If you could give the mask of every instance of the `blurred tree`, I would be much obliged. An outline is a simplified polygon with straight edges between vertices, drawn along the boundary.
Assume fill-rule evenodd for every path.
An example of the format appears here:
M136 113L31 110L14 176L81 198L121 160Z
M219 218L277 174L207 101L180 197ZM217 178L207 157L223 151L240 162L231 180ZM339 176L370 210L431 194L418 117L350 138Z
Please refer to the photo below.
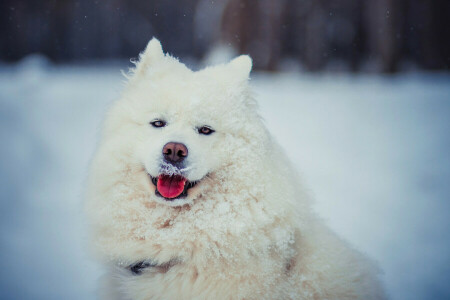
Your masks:
M222 20L222 42L230 44L237 48L239 53L247 53L251 54L256 68L271 70L275 70L280 59L281 53L281 23L284 12L285 1L261 0L230 0L226 8Z
M256 69L276 70L285 58L296 61L309 71L317 71L329 68L357 71L370 69L385 72L395 72L402 69L404 64L414 64L426 69L449 69L450 59L450 34L449 29L450 1L446 0L242 0L181 0L176 2L157 0L142 1L138 0L41 0L2 0L0 4L0 60L15 61L31 53L39 52L58 62L91 59L127 58L138 54L152 36L156 36L163 41L166 50L181 56L192 56L200 60L215 44L220 43L234 47L239 53L249 53L253 58Z

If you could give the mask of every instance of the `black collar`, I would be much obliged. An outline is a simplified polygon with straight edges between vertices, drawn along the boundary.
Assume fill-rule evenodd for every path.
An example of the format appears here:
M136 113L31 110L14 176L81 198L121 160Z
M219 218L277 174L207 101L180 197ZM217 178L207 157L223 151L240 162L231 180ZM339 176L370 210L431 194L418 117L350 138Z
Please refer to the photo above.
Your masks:
M133 274L136 275L140 275L144 269L148 268L152 268L157 266L156 264L144 261L142 261L131 265L128 267Z
M141 275L144 270L150 268L159 273L166 273L172 267L181 262L177 259L171 259L170 261L160 264L150 261L141 261L131 265L127 267L134 275Z

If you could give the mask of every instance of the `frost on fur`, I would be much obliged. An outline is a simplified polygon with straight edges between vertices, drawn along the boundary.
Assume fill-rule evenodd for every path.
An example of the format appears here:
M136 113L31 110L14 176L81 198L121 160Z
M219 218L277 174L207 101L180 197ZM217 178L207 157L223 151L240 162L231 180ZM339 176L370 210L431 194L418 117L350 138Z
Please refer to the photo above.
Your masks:
M160 164L160 174L169 175L169 176L176 175L183 175L183 174L193 168L191 166L183 168L178 168L180 167L175 166L164 161L161 161Z
M140 58L130 84L108 113L102 138L91 167L86 208L92 230L92 241L97 257L109 267L102 293L109 299L230 299L385 299L378 278L378 269L371 261L339 238L318 219L310 208L310 198L289 161L269 134L260 118L248 84L251 61L247 56L238 57L228 64L210 67L195 73L173 58L164 54L158 40L152 40ZM181 175L186 181L183 197L166 199L157 194L154 180L161 174L169 176ZM175 164L164 159L162 149L169 142L183 143L189 151L182 161ZM166 266L168 262L177 261L169 268L146 268L138 275L132 273L125 267L148 260L159 266ZM203 126L214 128L214 134L201 135L198 129ZM164 126L156 128L149 124L154 120L164 121Z

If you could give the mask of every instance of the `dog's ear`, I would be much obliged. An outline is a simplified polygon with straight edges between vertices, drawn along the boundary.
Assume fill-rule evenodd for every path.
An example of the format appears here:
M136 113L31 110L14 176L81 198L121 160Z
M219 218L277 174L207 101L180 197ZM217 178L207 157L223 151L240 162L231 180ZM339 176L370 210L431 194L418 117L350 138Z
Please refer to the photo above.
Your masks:
M134 62L136 66L133 72L134 73L133 77L139 77L145 73L152 65L159 61L163 59L165 55L164 55L162 47L160 41L153 37L147 45L145 50L139 55L139 61Z
M228 62L227 68L231 69L231 73L232 72L234 77L239 81L246 81L250 78L249 77L252 67L252 59L247 55L240 55L232 60L229 64Z

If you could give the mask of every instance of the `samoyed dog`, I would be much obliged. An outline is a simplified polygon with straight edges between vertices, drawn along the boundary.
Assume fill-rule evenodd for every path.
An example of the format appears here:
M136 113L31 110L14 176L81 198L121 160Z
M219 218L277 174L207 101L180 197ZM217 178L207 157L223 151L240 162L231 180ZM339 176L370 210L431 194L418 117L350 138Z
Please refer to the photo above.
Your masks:
M103 299L385 299L378 276L379 270L371 261L333 233L312 211L310 199L286 156L268 132L258 112L257 105L248 85L252 62L249 56L239 56L227 64L209 67L195 73L174 58L164 53L158 40L152 39L129 75L127 85L120 99L112 105L106 117L101 139L90 170L86 208L92 231L92 242L96 255L107 268L100 290Z

